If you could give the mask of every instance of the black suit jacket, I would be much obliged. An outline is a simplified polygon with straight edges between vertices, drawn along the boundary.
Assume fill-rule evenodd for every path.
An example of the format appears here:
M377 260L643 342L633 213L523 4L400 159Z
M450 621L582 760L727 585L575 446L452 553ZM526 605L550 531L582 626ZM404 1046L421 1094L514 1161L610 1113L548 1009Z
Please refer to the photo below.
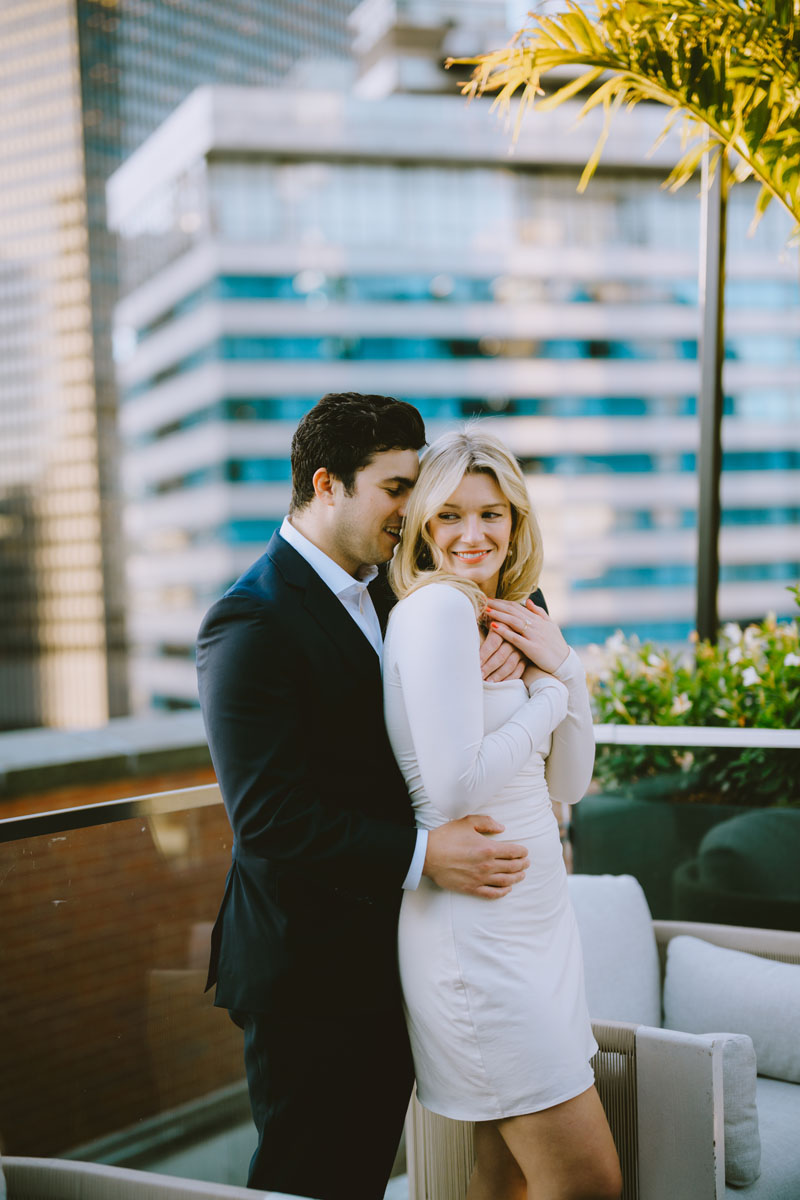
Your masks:
M337 598L299 554L276 533L263 555L209 611L200 628L197 656L200 697L211 754L234 835L232 863L213 936L209 984L217 983L216 1003L226 1008L255 1012L373 1012L399 1004L395 929L402 885L414 851L416 835L408 793L394 759L384 726L380 665L376 653ZM384 620L390 600L380 581L374 600Z

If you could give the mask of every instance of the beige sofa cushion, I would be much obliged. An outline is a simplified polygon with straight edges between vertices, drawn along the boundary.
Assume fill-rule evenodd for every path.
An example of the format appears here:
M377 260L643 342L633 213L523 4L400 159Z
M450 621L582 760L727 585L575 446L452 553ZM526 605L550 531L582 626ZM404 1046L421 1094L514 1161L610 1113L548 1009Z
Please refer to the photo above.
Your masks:
M758 1074L800 1084L800 966L766 959L740 951L724 948L687 935L672 938L668 948L664 993L664 1023L666 1027L696 1033L705 1033L720 1029L749 1036L755 1046Z
M641 886L633 876L591 875L576 874L568 877L570 895L577 919L583 949L587 998L590 1016L596 1020L626 1021L659 1027L661 1023L660 973L658 955L650 911Z

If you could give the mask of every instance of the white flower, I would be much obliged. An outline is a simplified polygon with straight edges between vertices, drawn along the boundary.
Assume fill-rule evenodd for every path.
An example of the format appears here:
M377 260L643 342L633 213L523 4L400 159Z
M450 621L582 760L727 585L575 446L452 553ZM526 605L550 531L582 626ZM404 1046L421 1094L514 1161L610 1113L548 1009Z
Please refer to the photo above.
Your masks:
M727 657L730 664L735 665L740 662L743 656L741 648L738 645L731 648L728 652Z
M745 687L753 686L760 682L760 677L755 667L749 666L744 671L742 675L742 681Z
M783 661L784 666L800 666L800 657L792 652L788 652Z
M660 668L664 666L664 661L661 657L654 653L649 655L647 662L648 665L655 668Z
M756 647L760 647L762 639L762 632L757 625L749 625L744 633L744 644L748 651L752 652Z
M686 692L682 692L674 698L670 709L670 714L676 716L683 714L691 708L691 702Z
M733 622L727 622L724 626L722 631L725 638L732 642L740 642L742 635L742 631L739 625Z
M613 654L618 655L625 649L625 636L621 630L617 630L614 635L608 638L605 643L606 649Z

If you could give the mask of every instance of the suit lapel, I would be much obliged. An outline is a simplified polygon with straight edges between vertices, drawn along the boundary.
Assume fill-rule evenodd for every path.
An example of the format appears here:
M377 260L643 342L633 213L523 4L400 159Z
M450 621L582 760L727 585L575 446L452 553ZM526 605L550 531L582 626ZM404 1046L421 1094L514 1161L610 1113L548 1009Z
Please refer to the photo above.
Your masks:
M388 618L392 608L396 602L396 597L389 584L387 567L382 565L377 576L368 587L371 596L377 613L382 633L385 635Z
M344 654L353 667L363 673L380 675L380 661L372 645L338 598L300 554L276 533L269 544L267 552L288 584L300 592L305 609L327 635Z

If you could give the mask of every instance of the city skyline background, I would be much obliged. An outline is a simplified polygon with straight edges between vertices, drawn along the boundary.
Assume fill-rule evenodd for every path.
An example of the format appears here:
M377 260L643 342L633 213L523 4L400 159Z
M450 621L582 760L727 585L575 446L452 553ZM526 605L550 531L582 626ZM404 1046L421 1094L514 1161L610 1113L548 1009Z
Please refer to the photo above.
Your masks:
M5 8L2 57L7 92L18 100L2 139L13 185L5 190L0 321L6 334L0 467L0 601L5 615L0 726L97 724L130 710L194 706L193 638L202 612L262 550L288 505L288 444L296 421L326 390L381 390L418 404L432 437L456 420L486 418L520 456L544 528L546 593L554 614L580 649L621 629L660 641L683 642L693 627L696 527L698 186L668 196L659 187L676 155L674 142L647 158L664 116L644 106L612 133L599 174L582 197L575 189L597 129L570 129L577 109L530 117L514 153L487 100L467 107L442 59L499 45L520 21L519 6L498 2L321 4L237 3L212 17L192 3L36 3ZM753 192L737 187L730 198L720 616L743 621L792 612L786 587L800 576L800 299L796 252L785 249L790 222L773 208L750 240Z
M105 187L108 176L198 83L220 81L265 85L280 80L304 55L344 57L350 42L346 22L351 0L300 0L292 4L245 0L210 6L199 0L4 0L0 11L0 457L0 729L45 725L95 726L130 711L124 551L122 540L119 476L118 401L111 342L111 322L118 291L115 241L106 223Z

